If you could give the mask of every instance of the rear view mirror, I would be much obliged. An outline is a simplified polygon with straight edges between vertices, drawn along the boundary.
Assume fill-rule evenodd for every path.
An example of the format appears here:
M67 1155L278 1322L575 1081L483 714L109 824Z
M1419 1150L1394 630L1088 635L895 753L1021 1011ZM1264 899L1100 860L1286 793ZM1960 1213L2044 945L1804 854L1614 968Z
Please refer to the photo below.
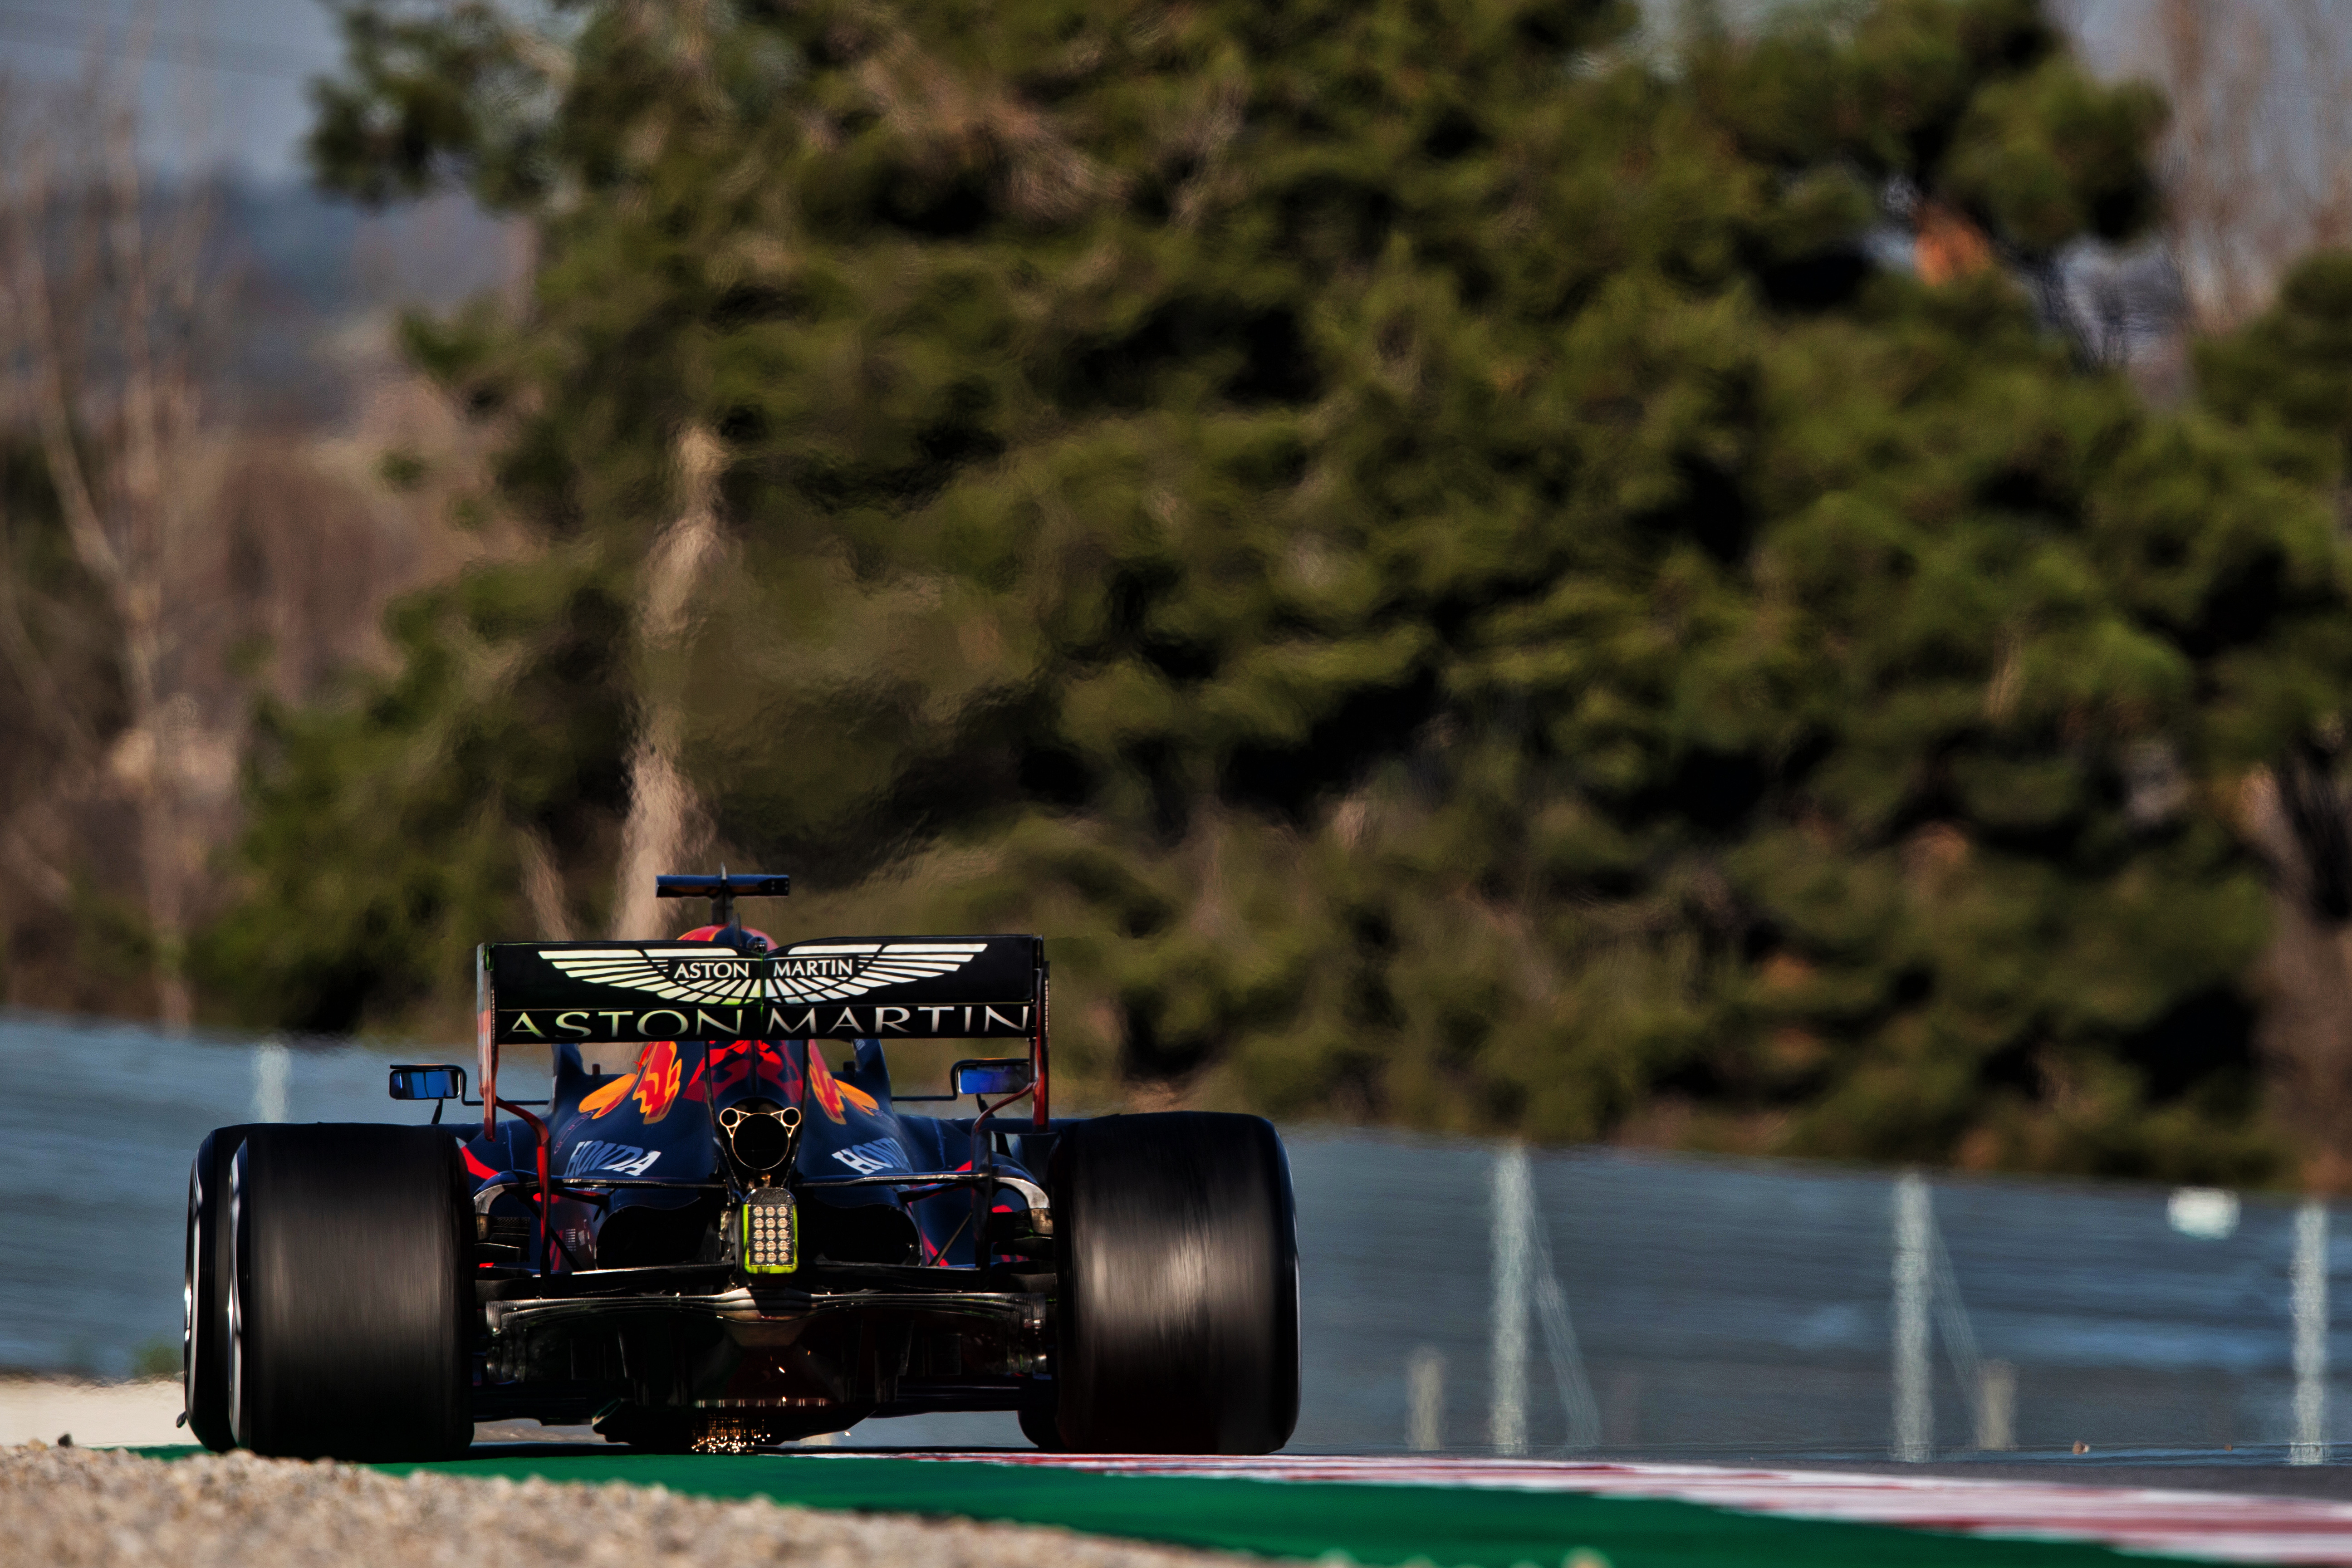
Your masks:
M389 1094L395 1100L445 1100L463 1099L467 1079L464 1068L446 1064L396 1064L390 1068Z
M985 1098L1012 1094L1030 1087L1032 1080L1031 1062L1025 1058L997 1058L958 1062L952 1071L955 1093Z

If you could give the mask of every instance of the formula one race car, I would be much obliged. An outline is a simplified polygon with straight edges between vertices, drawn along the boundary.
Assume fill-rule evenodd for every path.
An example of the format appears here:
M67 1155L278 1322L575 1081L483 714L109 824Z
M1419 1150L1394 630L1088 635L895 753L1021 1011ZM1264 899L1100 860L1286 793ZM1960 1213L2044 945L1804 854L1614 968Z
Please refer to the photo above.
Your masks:
M845 1429L872 1416L1010 1409L1041 1448L1262 1454L1286 1442L1298 1411L1297 1252L1286 1156L1271 1125L1257 1118L1202 1112L1049 1118L1046 964L1040 938L1021 935L826 939L778 947L733 919L736 896L784 894L786 877L662 877L663 896L710 898L715 923L669 942L489 943L478 949L478 1100L457 1064L393 1066L392 1098L436 1101L432 1125L266 1124L217 1129L201 1143L192 1173L186 1239L185 1423L207 1447L300 1457L420 1458L463 1451L482 1419L584 1424L618 1441L661 1450L734 1451ZM883 1046L891 1039L1019 1039L1025 1053L956 1063L950 1094L894 1095ZM499 1090L500 1047L551 1047L551 1099L518 1102ZM902 1104L974 1099L971 1117L903 1114ZM479 1128L437 1125L451 1099L483 1108Z

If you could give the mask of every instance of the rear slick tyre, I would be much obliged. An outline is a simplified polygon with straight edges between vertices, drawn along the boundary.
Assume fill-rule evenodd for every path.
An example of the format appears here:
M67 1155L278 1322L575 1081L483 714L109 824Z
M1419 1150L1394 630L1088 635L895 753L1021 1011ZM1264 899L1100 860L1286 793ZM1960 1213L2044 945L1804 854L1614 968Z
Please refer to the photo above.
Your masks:
M184 1281L184 1406L188 1432L205 1447L219 1453L236 1446L229 1402L228 1277L233 1264L232 1232L228 1218L232 1161L251 1127L240 1125L217 1129L205 1138L191 1166Z
M316 1124L252 1127L234 1162L231 1214L235 1255L229 1313L231 1407L237 1444L270 1457L363 1460L430 1459L464 1452L471 1435L465 1317L468 1287L459 1154L448 1131L422 1127Z
M1298 1410L1297 1271L1294 1211L1286 1157L1272 1125L1254 1116L1186 1112L1106 1117L1077 1123L1062 1135L1055 1158L1053 1209L1062 1263L1054 1434L1069 1451L1250 1455L1274 1452L1289 1439Z

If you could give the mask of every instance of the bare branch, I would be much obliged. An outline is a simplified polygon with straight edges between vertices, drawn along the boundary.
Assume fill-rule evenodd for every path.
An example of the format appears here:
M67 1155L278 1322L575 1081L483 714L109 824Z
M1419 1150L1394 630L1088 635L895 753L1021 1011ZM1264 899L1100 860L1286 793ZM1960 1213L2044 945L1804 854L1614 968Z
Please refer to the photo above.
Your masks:
M0 509L0 648L30 699L37 721L55 731L61 731L64 742L84 758L95 754L100 745L79 704L68 699L47 659L41 654L25 620L18 584L20 576L5 511Z
M636 622L638 650L643 662L638 734L630 757L630 805L624 825L613 935L652 935L660 911L654 900L655 876L680 862L697 831L698 802L677 763L683 738L682 653L692 625L691 606L703 571L724 549L716 506L718 479L724 467L724 450L708 430L690 425L677 437L674 455L682 502L680 513L649 552Z
M523 831L524 889L536 929L553 940L571 940L572 927L563 885L551 848L544 834L533 828Z
M32 363L33 405L45 456L76 552L84 566L118 601L127 586L125 564L105 529L74 438L72 398L51 300L47 264L40 248L53 211L53 153L45 138L24 150L7 226L9 286L4 299L19 342Z
M2336 7L2313 0L2159 0L2151 27L2133 34L2150 53L2117 63L2156 77L2170 99L2173 113L2161 149L2169 242L2201 330L2224 331L2264 308L2280 276L2303 253L2352 236L2352 50Z

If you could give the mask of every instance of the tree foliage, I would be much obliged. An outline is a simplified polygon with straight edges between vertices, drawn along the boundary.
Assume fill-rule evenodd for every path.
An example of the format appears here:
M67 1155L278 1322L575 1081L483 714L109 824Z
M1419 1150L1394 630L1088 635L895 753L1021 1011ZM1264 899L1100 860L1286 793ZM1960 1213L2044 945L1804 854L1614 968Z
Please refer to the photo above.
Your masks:
M1096 1098L1152 1085L1275 1112L1846 1154L2248 1178L2273 1168L2246 1042L2263 889L2231 821L2236 781L2337 710L2351 659L2342 547L2309 469L2225 417L2151 413L2122 381L2084 366L2000 268L1933 289L1890 263L1889 195L1965 213L2018 271L2151 221L2152 94L2091 81L2026 0L1895 0L1742 39L1696 32L1669 66L1632 48L1628 7L1574 0L1165 5L1144 0L651 5L605 0L526 40L486 7L352 12L351 70L323 94L316 152L330 183L373 196L450 174L533 224L541 247L529 309L415 325L414 352L508 438L491 495L534 545L403 611L404 667L330 709L279 716L279 749L257 777L252 900L215 941L257 1007L341 1024L450 992L463 945L520 920L518 836L551 842L583 919L604 907L638 655L626 633L634 575L677 493L667 454L688 424L719 434L732 555L692 646L689 766L729 860L793 868L826 892L790 923L1021 925L1056 938L1066 1068Z

